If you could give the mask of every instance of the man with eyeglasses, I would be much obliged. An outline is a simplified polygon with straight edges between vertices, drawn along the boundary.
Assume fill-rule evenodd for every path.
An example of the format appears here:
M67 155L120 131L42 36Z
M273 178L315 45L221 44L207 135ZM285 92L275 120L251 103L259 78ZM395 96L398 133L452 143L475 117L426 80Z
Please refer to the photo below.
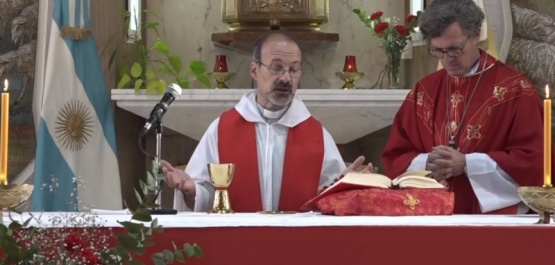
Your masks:
M521 202L517 192L518 186L538 186L542 184L542 108L540 99L532 83L526 76L492 57L478 47L481 27L485 13L471 0L434 0L420 18L420 29L429 43L429 53L433 56L439 58L443 68L421 79L409 94L396 115L387 144L382 155L386 174L396 176L407 170L427 169L433 172L432 177L446 185L455 195L455 214L508 214L525 213L530 210Z
M232 182L228 190L232 209L237 212L250 212L299 211L301 206L341 175L359 168L364 161L364 157L360 157L347 168L332 137L322 126L320 122L313 118L301 100L295 96L302 74L301 64L302 54L296 42L286 35L274 33L263 37L256 42L250 67L250 74L257 86L256 90L247 92L235 107L225 112L210 125L191 158L185 171L173 168L166 160L162 162L166 183L175 189L174 207L179 210L208 211L212 204L214 189L210 183L207 167L207 163L235 163L236 167ZM365 171L372 171L372 164L367 165Z

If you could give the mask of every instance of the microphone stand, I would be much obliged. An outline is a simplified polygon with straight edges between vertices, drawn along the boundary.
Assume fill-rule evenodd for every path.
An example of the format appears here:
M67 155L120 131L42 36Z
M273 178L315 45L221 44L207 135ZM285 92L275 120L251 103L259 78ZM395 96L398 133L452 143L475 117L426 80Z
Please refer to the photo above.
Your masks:
M157 172L152 172L156 174L156 178L163 172L160 166L161 148L162 133L163 129L161 119L157 119L155 128L156 134L156 149L154 158L151 157L142 147L141 141L139 140L140 147L142 152L150 158L154 160L157 166ZM155 215L173 215L177 214L177 210L173 209L165 209L161 208L162 203L162 199L161 195L164 182L162 179L160 182L156 181L156 184L159 188L155 195L154 200L155 204L159 206L158 208L149 210L150 214Z

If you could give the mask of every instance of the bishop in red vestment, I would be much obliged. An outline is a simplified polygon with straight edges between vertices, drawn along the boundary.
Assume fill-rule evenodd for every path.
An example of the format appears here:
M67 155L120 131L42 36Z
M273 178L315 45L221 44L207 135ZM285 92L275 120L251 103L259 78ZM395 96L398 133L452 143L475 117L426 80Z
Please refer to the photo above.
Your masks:
M540 186L542 182L542 162L543 153L542 110L540 98L529 79L516 70L494 58L478 48L479 29L465 28L457 21L467 17L475 17L480 10L474 7L470 0L433 2L421 22L421 29L431 38L430 53L440 58L444 68L421 79L410 92L395 117L388 141L382 155L386 174L393 178L408 170L439 168L431 157L442 153L447 154L442 161L447 166L440 169L444 173L446 184L455 194L455 213L502 213L506 214L525 213L529 211L517 195L517 186ZM458 163L453 157L462 157Z

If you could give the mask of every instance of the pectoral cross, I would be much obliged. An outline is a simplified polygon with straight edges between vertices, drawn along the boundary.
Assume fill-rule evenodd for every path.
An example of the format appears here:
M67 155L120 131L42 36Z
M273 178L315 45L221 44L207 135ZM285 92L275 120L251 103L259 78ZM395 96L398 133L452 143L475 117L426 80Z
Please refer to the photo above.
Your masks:
M448 143L449 147L454 148L452 149L457 149L455 144L454 137L455 136L451 136L449 141Z

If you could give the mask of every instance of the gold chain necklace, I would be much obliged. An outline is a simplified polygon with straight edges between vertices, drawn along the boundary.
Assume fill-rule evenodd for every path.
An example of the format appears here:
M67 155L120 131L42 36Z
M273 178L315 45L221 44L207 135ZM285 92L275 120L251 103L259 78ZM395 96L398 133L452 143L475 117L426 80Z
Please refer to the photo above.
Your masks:
M470 97L465 103L465 105L463 109L463 113L458 125L455 123L456 128L453 130L450 126L451 123L449 122L451 115L450 116L451 111L451 107L449 107L449 100L451 93L451 89L450 91L451 86L450 77L447 72L447 87L446 104L447 108L446 115L447 128L450 138L448 144L452 149L457 149L455 139L458 134L463 123L469 107L473 97L475 93L484 71L487 60L486 58L483 65L482 70L474 87ZM479 65L477 71L480 71ZM470 84L470 79L469 82ZM467 93L468 95L468 90Z

